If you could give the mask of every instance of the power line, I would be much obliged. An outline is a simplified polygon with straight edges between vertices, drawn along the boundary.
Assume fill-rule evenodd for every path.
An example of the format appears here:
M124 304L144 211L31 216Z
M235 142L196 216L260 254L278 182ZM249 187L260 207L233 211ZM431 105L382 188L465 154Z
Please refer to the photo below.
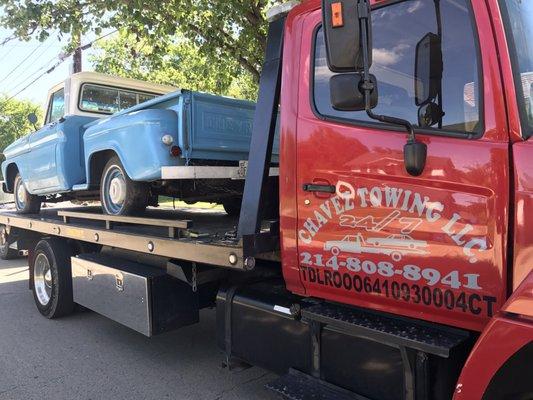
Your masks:
M6 102L11 100L30 87L42 77L52 72L70 56L74 53L72 52L61 57L58 57L59 59L54 65L34 79L27 85L16 93L7 99ZM99 37L95 39L86 45L80 46L73 51L78 49L85 50L89 48L96 42L118 31L118 29L113 31Z
M13 91L25 83L30 79L33 77L38 73L42 71L48 67L52 61L53 61L58 57L53 57L42 66L38 69L29 75L24 79L18 83L18 84L7 90L5 91L7 92L11 92Z
M6 91L9 92L15 89L30 78L32 76L43 69L55 59L55 57L49 61L42 67L32 73L27 77ZM35 58L37 61L41 57L54 45L54 41L51 41L49 45L40 52ZM29 65L24 70L13 78L12 79L13 82L15 82L27 72L29 68L33 67L33 63Z
M8 98L6 101L7 102L11 100L21 93L23 92L45 75L50 73L56 69L60 64L64 62L66 58L62 59L59 59L53 66L43 73L38 76L22 89L15 94Z
M3 78L0 81L0 83L4 82L9 76L27 60L44 44L44 42L40 42L28 55Z
M8 49L4 56L3 57L5 60L6 58L15 48L14 46L12 47L7 47Z

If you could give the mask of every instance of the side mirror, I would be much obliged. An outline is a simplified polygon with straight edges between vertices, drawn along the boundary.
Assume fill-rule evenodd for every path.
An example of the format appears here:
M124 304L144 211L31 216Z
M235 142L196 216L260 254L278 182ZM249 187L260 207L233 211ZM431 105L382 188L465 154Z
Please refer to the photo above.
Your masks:
M412 176L420 176L423 172L425 168L427 157L427 147L425 143L414 141L409 140L404 146L404 164L407 172Z
M28 120L33 126L36 131L38 129L37 125L38 119L37 115L34 113L30 113L27 118L28 118Z
M358 0L322 0L323 26L325 38L327 59L328 66L331 71L339 73L344 72L355 72L363 70L363 50L361 34L361 28L359 15ZM369 28L368 41L368 49L371 49L371 37ZM371 63L371 51L369 51L369 68Z
M430 32L425 35L416 45L415 68L415 102L417 106L423 105L435 99L439 92L442 79L443 67L441 42L439 36Z
M38 118L36 114L34 113L30 113L27 118L28 118L28 120L32 125L36 125L38 121Z
M432 126L436 124L441 121L445 114L439 105L435 103L430 101L419 107L418 114L418 126L422 128L427 128Z
M360 89L363 82L363 75L358 73L350 73L348 74L343 74L335 75L330 78L330 99L333 108L340 111L360 111L365 110L365 98L364 91ZM370 102L371 108L376 107L378 100L378 92L376 78L374 75L369 75L374 88L371 93Z

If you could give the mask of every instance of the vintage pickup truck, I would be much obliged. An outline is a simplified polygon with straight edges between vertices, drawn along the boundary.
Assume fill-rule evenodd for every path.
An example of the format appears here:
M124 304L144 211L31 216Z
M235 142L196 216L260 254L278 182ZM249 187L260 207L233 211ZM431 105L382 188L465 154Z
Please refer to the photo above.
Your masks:
M5 160L2 164L2 172L5 179L3 191L14 194L16 207L19 213L38 213L43 201L49 202L100 199L104 213L114 215L130 215L143 210L149 205L156 205L159 195L165 195L191 202L206 201L222 203L229 214L239 213L245 170L245 164L249 150L255 105L251 102L216 96L100 74L83 72L73 75L50 91L44 127L16 141L4 150ZM271 161L277 162L277 143Z

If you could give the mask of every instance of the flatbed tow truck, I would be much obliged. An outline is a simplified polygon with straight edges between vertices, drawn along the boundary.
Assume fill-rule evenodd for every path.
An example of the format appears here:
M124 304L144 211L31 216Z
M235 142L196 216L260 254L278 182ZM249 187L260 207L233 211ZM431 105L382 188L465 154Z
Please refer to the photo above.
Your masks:
M524 96L532 65L522 62L533 57L519 33L533 30L529 5L515 1L481 0L372 1L373 35L369 41L370 6L366 0L312 1L286 3L272 11L240 217L235 219L220 211L191 209L167 210L150 209L141 217L106 216L91 207L49 208L36 215L19 215L8 211L0 213L3 258L28 250L31 286L38 310L48 319L72 313L76 302L149 336L198 322L200 308L215 307L217 316L217 340L229 368L242 363L261 366L281 375L267 387L289 399L440 399L471 400L533 399L531 372L533 357L533 286L531 229L533 189L530 174L532 118ZM415 218L409 237L427 244L426 254L405 254L399 262L383 254L331 254L323 245L363 231L356 222L365 220L376 238L398 237ZM279 219L263 219L262 204L273 196L266 186L279 106L281 110ZM415 81L422 83L416 86L415 126L403 119L374 114L372 109L404 115L398 106ZM396 65L410 49L413 53L407 73ZM369 72L372 45L377 83ZM464 110L457 114L456 101L464 102ZM390 221L391 210L397 210L398 218ZM408 31L421 24L421 33ZM348 217L354 226L341 224Z

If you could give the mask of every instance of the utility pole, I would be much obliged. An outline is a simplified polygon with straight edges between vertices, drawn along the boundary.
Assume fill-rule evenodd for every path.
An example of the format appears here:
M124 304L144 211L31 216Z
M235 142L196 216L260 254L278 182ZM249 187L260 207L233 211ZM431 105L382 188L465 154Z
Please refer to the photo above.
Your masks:
M73 55L72 64L72 73L77 73L82 71L82 59L81 38L81 34L79 33L74 33L72 37L72 41L75 48Z

